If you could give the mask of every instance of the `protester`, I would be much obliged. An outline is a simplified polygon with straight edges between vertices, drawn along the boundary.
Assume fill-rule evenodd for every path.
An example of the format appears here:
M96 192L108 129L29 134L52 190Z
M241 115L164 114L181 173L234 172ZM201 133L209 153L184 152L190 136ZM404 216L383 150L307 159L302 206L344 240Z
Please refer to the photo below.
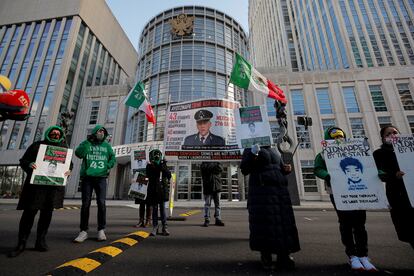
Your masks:
M367 232L365 228L366 218L366 210L358 210L342 211L337 209L335 203L331 188L330 176L322 153L318 153L314 162L314 174L325 181L326 190L330 195L331 202L332 202L337 214L339 223L339 228L342 242L345 247L345 252L349 259L349 263L352 270L363 271L377 271L376 267L371 263L368 257L368 241ZM347 138L345 133L340 127L333 126L325 130L324 140L341 139Z
M35 250L43 252L48 250L48 246L45 239L51 221L54 208L63 208L63 203L65 190L65 186L60 186L40 185L30 184L30 180L33 172L37 167L36 160L39 149L42 144L62 147L67 148L67 146L64 142L64 132L59 126L51 126L45 131L44 140L35 142L29 146L20 161L20 166L27 174L22 190L20 198L18 203L17 210L24 210L19 224L18 245L13 251L9 253L9 257L16 257L24 251L33 225L36 214L40 209L40 215L37 226L37 237L35 245ZM65 176L70 176L70 170L65 172Z
M220 226L225 226L221 219L220 197L221 187L221 180L220 175L223 170L222 166L217 162L203 162L200 167L202 179L203 191L205 203L204 206L204 218L205 220L203 226L208 227L210 220L210 210L212 198L214 202L215 210L214 216L215 218L215 225Z
M414 209L410 203L404 183L403 177L405 173L400 170L391 140L399 134L399 130L393 126L386 126L381 129L380 133L382 140L382 144L380 148L376 150L373 154L378 170L382 172L381 178L386 184L386 193L391 208L390 212L393 223L399 239L404 242L408 242L414 249Z
M135 198L135 204L140 204L139 209L139 223L134 226L138 228L141 227L145 228L149 226L151 222L151 216L152 210L151 206L147 201L146 199ZM139 172L136 181L137 183L145 185L148 185L148 179L146 176L145 172Z
M165 210L165 202L169 200L169 182L171 178L171 174L168 168L167 169L166 161L162 159L162 155L161 151L157 149L150 150L149 157L150 161L146 167L146 174L149 180L147 194L147 201L152 207L153 213L152 211L153 228L150 234L152 236L159 234L158 215L158 209L160 212L160 216L162 224L162 230L161 234L165 236L171 235L170 234L167 227L166 215Z
M291 172L291 166L283 163L280 154L274 149L267 146L261 148L257 145L253 145L251 149L245 149L243 155L240 167L241 171L244 175L250 175L249 180L248 206L250 235L250 249L261 253L261 259L263 266L266 270L272 268L272 253L277 255L276 267L282 269L294 269L295 264L290 254L300 250L299 239L292 206L289 193L287 186L288 182L286 175Z
M108 133L106 129L100 125L96 125L93 130L91 135L88 135L86 140L85 140L75 149L75 155L82 160L80 175L81 179L81 186L82 202L80 224L80 232L73 242L81 243L88 238L89 210L91 203L93 189L95 191L98 210L97 218L98 222L98 232L97 241L104 241L107 239L105 234L106 220L106 204L107 178L111 169L116 163L115 155L111 146L106 140Z

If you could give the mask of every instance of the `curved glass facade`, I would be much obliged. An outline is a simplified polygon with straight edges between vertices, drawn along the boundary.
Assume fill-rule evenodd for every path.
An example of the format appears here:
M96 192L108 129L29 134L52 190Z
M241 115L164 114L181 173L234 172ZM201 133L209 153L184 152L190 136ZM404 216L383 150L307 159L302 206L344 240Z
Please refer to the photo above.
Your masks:
M247 104L247 96L244 91L227 85L233 65L234 52L237 52L249 59L247 37L241 27L235 20L219 11L209 8L194 6L184 6L164 11L152 19L144 28L140 37L139 46L139 62L137 68L137 80L143 81L157 119L156 125L148 124L143 113L133 108L129 108L126 143L134 143L148 141L163 141L166 110L166 104L204 98L223 98L238 101L243 105ZM190 17L194 16L193 32L189 35L179 36L171 32L171 20L181 14Z

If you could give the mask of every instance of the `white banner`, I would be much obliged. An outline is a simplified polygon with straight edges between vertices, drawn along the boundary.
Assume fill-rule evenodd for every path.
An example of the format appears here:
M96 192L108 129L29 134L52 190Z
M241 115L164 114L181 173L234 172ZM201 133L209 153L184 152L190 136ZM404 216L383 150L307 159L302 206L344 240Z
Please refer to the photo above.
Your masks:
M360 139L352 139L332 140L322 141L323 152L328 171L331 177L331 185L336 206L338 210L356 210L379 209L388 209L388 203L385 192L384 186L378 176L378 171L376 167L368 141L362 138Z
M237 144L236 134L235 111L239 103L223 99L207 99L202 100L173 104L168 107L168 112L166 121L164 147L166 158L170 160L237 160L241 159L241 154Z
M405 173L403 177L403 181L412 207L414 207L414 168L413 164L414 158L414 139L413 135L400 135L392 140L394 151L396 155L399 167L401 171Z
M242 107L237 110L239 112L235 112L236 125L237 125L236 131L238 144L239 148L251 148L252 145L257 144L261 146L270 146L272 143L272 136L268 116L266 111L265 106L252 106L248 107Z
M61 186L65 186L67 182L67 176L63 175L70 169L70 165L72 157L73 150L61 147L54 146L42 144L41 143L35 163L37 167L33 172L30 182L31 184L42 185Z

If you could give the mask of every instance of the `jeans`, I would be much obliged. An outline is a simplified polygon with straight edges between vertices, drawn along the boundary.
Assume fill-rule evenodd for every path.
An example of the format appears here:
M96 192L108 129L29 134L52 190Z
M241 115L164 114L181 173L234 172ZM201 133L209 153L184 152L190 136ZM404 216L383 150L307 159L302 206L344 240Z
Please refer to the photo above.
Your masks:
M215 212L214 215L215 219L221 219L220 197L220 192L216 192L212 194L205 194L204 197L205 202L204 207L204 218L207 220L211 219L210 218L210 210L212 198L214 201Z
M152 205L152 213L153 227L159 226L158 225L158 208L160 209L160 213L161 221L163 226L166 226L166 215L165 206L165 202L161 202L163 203L158 203L154 205Z
M353 256L362 257L367 256L368 252L368 241L367 232L365 228L366 216L366 210L357 210L345 211L337 210L332 195L330 195L332 203L333 203L338 217L340 233L342 242L345 247L345 253L349 256Z
M106 225L106 202L107 178L101 177L86 177L82 179L81 187L82 199L81 215L80 228L81 231L88 231L89 213L92 197L92 193L94 189L96 195L96 199L98 210L97 216L98 222L98 231L104 229Z

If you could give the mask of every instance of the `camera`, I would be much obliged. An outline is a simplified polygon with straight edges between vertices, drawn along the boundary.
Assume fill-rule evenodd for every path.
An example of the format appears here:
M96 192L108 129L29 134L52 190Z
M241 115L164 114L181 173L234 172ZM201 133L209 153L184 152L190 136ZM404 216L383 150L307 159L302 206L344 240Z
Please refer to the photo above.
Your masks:
M305 128L306 129L310 126L312 126L312 118L307 116L299 116L298 115L297 120L298 125L303 125Z

